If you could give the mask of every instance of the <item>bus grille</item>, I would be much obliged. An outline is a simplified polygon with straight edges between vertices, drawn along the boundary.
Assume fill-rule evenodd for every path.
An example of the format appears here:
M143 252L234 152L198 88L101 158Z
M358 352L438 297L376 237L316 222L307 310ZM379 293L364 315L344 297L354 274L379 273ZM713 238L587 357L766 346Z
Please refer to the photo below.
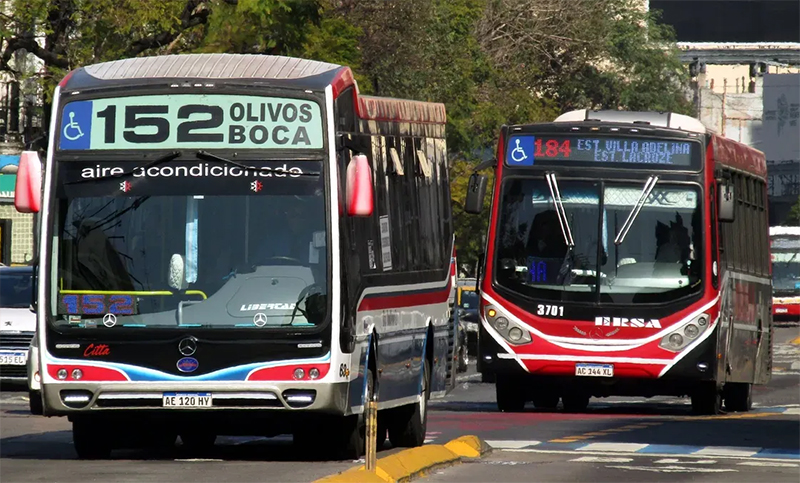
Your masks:
M27 367L24 365L0 365L0 379L12 378L19 379L27 379Z
M29 346L34 334L33 332L13 333L6 333L0 332L0 349L28 349Z

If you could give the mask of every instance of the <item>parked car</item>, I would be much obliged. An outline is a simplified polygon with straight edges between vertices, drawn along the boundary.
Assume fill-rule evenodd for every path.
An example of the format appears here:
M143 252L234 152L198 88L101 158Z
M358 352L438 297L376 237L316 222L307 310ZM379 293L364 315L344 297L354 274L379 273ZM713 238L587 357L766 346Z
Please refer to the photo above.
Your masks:
M29 354L29 348L35 332L36 324L36 315L31 309L31 303L33 299L33 268L29 266L2 266L0 270L0 381L6 383L26 384L27 380L27 365Z

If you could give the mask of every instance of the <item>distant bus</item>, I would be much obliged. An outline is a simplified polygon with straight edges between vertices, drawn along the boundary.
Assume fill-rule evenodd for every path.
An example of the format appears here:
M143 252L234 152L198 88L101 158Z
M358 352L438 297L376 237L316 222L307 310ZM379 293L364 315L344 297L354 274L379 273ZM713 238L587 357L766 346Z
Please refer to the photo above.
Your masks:
M41 207L42 231L38 270L38 366L44 415L70 417L75 447L81 458L107 458L112 448L133 444L173 444L178 434L185 445L200 449L213 445L217 435L240 434L266 435L294 434L296 441L324 445L342 458L357 458L364 450L364 410L367 400L377 399L382 436L397 446L419 446L425 439L428 398L443 396L456 379L447 353L453 344L454 267L444 104L361 96L350 68L310 60L264 55L205 54L135 58L81 67L67 74L55 91ZM16 205L22 212L39 210L36 162L21 163Z
M498 408L517 412L530 400L537 408L556 408L560 399L566 411L584 411L591 397L689 395L695 412L717 414L725 403L727 410L750 410L752 385L768 383L771 373L771 288L768 241L766 163L762 152L707 131L697 119L671 113L611 111L572 111L550 123L505 126L499 136L494 188L486 249L480 277L481 313L480 356L482 372L495 373ZM479 213L487 178L476 173L470 179L466 210Z
M770 228L770 242L772 265L773 295L773 318L776 323L785 322L800 322L800 226L789 227L778 226Z

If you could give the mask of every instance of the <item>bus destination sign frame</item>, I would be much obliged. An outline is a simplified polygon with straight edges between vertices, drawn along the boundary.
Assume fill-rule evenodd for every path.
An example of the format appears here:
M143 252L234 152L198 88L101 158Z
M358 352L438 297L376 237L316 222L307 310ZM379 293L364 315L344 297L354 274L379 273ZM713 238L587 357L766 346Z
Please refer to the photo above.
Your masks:
M511 136L506 147L505 164L509 166L531 167L541 163L551 166L555 163L585 166L594 166L601 165L605 167L632 165L672 169L699 169L700 146L696 141L685 139L670 139L639 136L630 136L599 134L578 135L538 134L521 134Z
M320 105L316 101L298 98L213 94L166 94L102 98L72 101L64 105L60 122L58 149L63 151L190 149L256 149L289 150L323 148L323 117Z

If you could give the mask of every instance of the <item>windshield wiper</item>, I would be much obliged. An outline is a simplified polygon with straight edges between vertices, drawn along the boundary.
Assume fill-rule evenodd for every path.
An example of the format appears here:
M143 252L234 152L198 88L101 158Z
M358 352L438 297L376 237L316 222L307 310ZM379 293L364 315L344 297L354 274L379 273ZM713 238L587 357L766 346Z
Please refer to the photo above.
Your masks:
M111 174L95 178L89 178L64 183L65 185L82 184L80 183L95 182L110 179L118 179L133 175L134 170L146 170L157 165L173 160L181 155L181 152L175 151L153 160L144 166L142 167L136 167L126 172L115 174Z
M300 308L300 304L308 299L310 296L322 294L321 287L317 284L313 284L306 287L299 295L292 312L290 320L287 325L292 325L293 322L298 312L308 321L308 307L304 310ZM316 288L321 290L319 291L312 291Z
M650 176L647 180L644 186L637 202L632 209L616 237L614 243L619 246L624 240L632 225L636 219L648 197L649 197L655 186L658 180L658 176Z
M196 153L197 157L201 159L212 160L232 165L245 170L254 170L259 169L256 167L248 166L239 162L228 159L206 151L201 150ZM288 172L284 174L292 177L303 176L319 176L320 172L304 172L298 173Z
M545 177L556 207L556 210L560 227L566 244L571 250L575 245L574 241L561 197L560 192L556 178L555 173L547 173Z

